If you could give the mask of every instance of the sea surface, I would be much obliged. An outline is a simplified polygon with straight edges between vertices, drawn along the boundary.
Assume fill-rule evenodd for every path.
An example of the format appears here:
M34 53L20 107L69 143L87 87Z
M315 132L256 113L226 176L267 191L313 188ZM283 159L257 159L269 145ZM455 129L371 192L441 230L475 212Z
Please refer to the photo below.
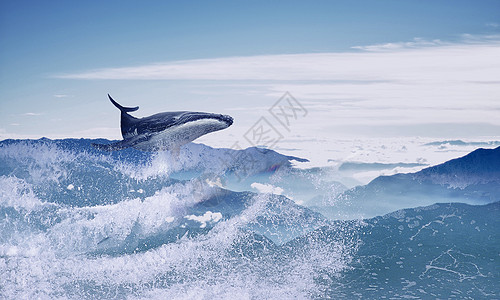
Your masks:
M367 185L349 188L331 179L332 170L318 168L299 170L293 164L306 159L283 155L274 151L256 148L242 150L216 149L200 144L187 144L177 156L167 152L151 153L131 149L115 152L100 152L90 145L95 142L110 143L106 140L69 139L61 140L40 139L36 140L5 140L0 142L0 299L343 299L408 299L500 299L500 201L500 148L476 151L463 158L412 174L379 177Z

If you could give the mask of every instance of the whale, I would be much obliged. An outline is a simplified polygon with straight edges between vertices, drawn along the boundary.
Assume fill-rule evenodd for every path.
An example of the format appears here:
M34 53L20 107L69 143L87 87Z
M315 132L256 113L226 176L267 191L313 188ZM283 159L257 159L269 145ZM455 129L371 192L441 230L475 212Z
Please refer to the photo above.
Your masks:
M137 118L128 113L137 111L140 107L125 107L116 102L108 93L108 97L112 104L120 110L121 114L120 124L123 140L109 144L92 144L95 148L105 151L114 151L129 148L133 148L144 151L163 151L168 150L178 153L181 146L190 142L206 134L225 129L233 124L233 118L227 115L203 112L179 111L158 113L147 117Z

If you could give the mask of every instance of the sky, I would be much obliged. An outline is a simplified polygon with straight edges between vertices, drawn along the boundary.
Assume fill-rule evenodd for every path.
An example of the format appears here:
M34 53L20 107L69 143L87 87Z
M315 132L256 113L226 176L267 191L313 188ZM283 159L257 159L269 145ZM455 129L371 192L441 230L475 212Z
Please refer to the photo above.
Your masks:
M401 137L405 138L494 139L500 136L500 1L146 1L0 1L0 140L8 138L51 138L82 137L120 139L118 110L107 101L108 93L124 106L141 106L134 115L140 117L163 111L190 110L231 114L236 122L226 131L210 134L200 140L212 146L230 147L236 143L244 148L259 142L249 136L256 127L269 126L283 148L322 148L321 143L340 139ZM292 118L284 120L276 116L277 109L288 103L300 108Z

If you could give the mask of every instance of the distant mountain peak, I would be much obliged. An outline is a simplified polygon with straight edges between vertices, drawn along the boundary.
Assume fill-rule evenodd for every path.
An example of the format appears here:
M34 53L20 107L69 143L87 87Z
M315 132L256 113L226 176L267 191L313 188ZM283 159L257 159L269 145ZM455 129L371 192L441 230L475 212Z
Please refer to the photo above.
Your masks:
M413 178L420 181L425 180L431 180L432 182L447 185L454 187L463 188L471 184L494 182L500 183L500 147L493 149L486 149L480 148L462 157L448 161L444 163L424 169L418 172L413 174Z

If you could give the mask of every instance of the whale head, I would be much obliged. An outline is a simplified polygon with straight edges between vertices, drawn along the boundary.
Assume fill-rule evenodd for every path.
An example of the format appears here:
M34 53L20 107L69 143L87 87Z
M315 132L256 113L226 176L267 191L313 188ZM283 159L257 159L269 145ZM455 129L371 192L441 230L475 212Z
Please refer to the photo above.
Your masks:
M165 119L169 126L163 130L156 132L150 140L150 143L141 144L134 148L142 149L149 148L153 142L158 149L166 149L177 148L198 138L209 133L225 129L229 127L233 124L233 118L228 115L200 112L179 112L172 122L168 117Z
M214 131L225 129L229 127L233 124L233 119L231 116L227 115L211 113L201 112L179 112L179 115L175 117L174 121L175 125L180 126L185 125L190 123L203 124L207 126L207 130Z

